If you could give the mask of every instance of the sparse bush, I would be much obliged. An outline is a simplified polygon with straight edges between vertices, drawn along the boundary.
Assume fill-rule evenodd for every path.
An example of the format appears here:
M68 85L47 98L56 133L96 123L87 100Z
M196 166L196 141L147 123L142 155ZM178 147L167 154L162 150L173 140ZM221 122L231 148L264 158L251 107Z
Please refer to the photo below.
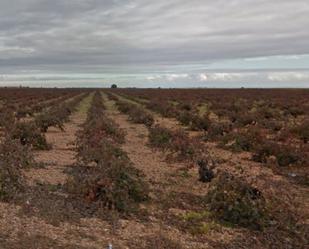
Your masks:
M252 160L258 162L262 163L266 163L268 158L272 155L274 155L274 148L277 146L273 143L267 142L269 143L265 143L258 146L255 151L253 155L252 156Z
M286 106L284 111L284 115L290 115L294 117L295 118L296 118L301 115L305 114L304 110L301 108L299 107L301 106Z
M274 156L278 165L283 167L286 166L299 164L303 162L307 159L306 155L298 151L294 148L286 145L280 145L272 142L268 142L264 144L259 146L258 146L255 152L252 157L253 160L259 162L263 163L267 163L267 159L271 156Z
M15 115L17 119L23 118L29 116L27 115L32 116L33 114L33 113L32 109L26 106L24 107L19 107L17 110Z
M196 115L195 115L192 117L191 124L190 128L193 130L202 130L207 131L209 128L211 124L211 122L208 115L206 114L202 116Z
M129 116L130 116L129 120L133 121L135 123L144 124L149 127L153 125L154 121L153 116L151 114L140 108L136 107L137 108L132 108L130 112L129 111Z
M178 114L177 119L182 125L189 126L191 123L192 118L192 114L188 111L183 111Z
M167 117L176 117L178 113L178 110L172 105L167 103L163 103L155 101L151 101L146 103L146 108L147 108L156 112L160 113L162 116Z
M129 115L129 120L139 124L144 124L149 127L153 125L154 121L154 119L152 115L141 107L137 106L138 105L133 104L123 101L117 101L116 103L119 110L120 111L125 114Z
M154 235L150 237L148 237L146 241L146 245L141 248L145 249L159 249L157 248L164 249L183 249L183 246L178 242L174 241L162 234L158 234L160 235ZM133 247L136 248L138 247Z
M261 136L259 131L255 129L250 129L249 131L243 132L233 134L233 137L234 141L229 147L233 150L237 152L242 151L253 151L255 148L257 146L263 142L262 136Z
M117 101L116 103L119 111L125 114L128 114L130 110L130 106L129 103L122 101Z
M45 136L41 132L39 128L37 127L35 123L31 122L21 122L16 124L13 130L11 131L11 135L13 139L18 139L22 145L31 145L35 149L41 150L45 150L50 149L50 145L48 145Z
M0 200L6 201L14 198L20 193L24 190L25 183L23 177L21 173L21 169L30 167L34 165L34 161L33 156L31 152L27 146L23 146L16 140L11 139L10 137L6 137L0 144Z
M212 122L210 125L210 126L207 133L207 138L211 140L218 140L220 139L228 133L229 133L231 129L230 128L228 124L226 123Z
M58 128L63 131L64 123L65 122L58 117L57 117L55 113L43 113L36 116L35 121L36 125L39 127L40 127L41 132L47 132L48 128L50 127L54 127Z
M77 153L77 157L78 161L82 164L88 164L93 162L98 163L103 160L104 161L127 160L127 156L126 155L120 148L116 147L113 145L111 140L105 139L104 138L98 139L98 137L90 137L89 139L85 140L78 140Z
M250 125L256 122L257 118L254 114L248 113L244 113L239 115L237 121L237 125L241 126L245 126Z
M267 215L265 201L261 192L244 181L225 172L221 172L212 182L208 193L207 194L206 198L209 204L209 208L215 217L224 222L236 225L257 229L263 229L267 222Z
M298 126L292 129L292 132L298 136L304 143L308 143L309 139L309 120L306 120L304 121Z
M78 136L80 140L85 139L94 139L98 141L102 139L112 138L113 139L119 143L123 143L124 141L125 134L114 122L109 119L107 119L105 115L103 116L98 116L97 118L90 120L84 124L83 129L84 127L83 132L78 135Z
M184 160L194 160L197 152L199 151L200 153L201 148L200 143L195 139L190 139L187 133L186 133L182 130L177 130L172 133L172 140L170 146L170 150L176 154L177 159Z
M196 138L190 138L187 133L180 129L175 131L172 131L167 128L156 126L154 127L149 129L149 134L148 136L150 145L169 152L168 156L181 161L186 160L195 161L199 159L202 155L207 154L204 144L203 146L200 141Z
M118 97L113 94L107 92L107 95L110 100L114 101L118 101L119 100Z
M6 109L2 109L0 112L0 126L4 128L7 131L11 130L14 126L15 122L14 112L11 109L7 108Z
M203 182L209 182L214 178L214 174L213 170L214 166L214 162L209 156L208 158L204 157L204 158L197 160L197 164L199 167L199 180Z
M252 150L252 144L249 137L243 134L239 134L239 135L235 137L235 141L232 145L231 148L235 151L250 151L251 148Z
M149 129L149 142L152 146L157 147L162 149L166 149L169 147L172 140L172 132L168 129L163 127L157 126L156 126Z
M283 127L282 123L279 122L274 120L272 120L268 122L264 122L264 127L273 131L273 132L277 132L281 130Z
M192 108L191 104L187 103L182 103L184 104L179 105L179 107L181 110L190 111L192 110Z
M278 111L268 106L264 106L259 108L257 113L260 117L260 118L264 119L268 119L277 118L279 117L280 113L276 112Z
M124 164L118 161L110 161L100 160L97 166L84 166L74 167L74 171L72 172L72 176L67 183L67 187L70 193L81 198L90 203L97 203L102 208L110 210L115 210L126 214L133 211L137 208L138 203L146 200L148 195L148 189L146 184L141 179L140 172L134 169L130 164L131 163Z
M276 153L275 157L276 155L277 162L279 166L287 166L299 163L302 161L302 158L300 154L290 148L284 147L282 146L277 148L279 149L274 153Z

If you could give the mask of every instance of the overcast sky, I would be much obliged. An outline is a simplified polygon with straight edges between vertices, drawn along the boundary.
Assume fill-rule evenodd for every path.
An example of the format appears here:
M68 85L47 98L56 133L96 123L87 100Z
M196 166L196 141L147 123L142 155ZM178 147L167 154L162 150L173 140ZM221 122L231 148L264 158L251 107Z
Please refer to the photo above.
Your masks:
M19 84L41 86L104 86L113 81L121 86L154 87L237 87L241 86L252 87L309 87L309 0L148 0L0 0L0 85Z

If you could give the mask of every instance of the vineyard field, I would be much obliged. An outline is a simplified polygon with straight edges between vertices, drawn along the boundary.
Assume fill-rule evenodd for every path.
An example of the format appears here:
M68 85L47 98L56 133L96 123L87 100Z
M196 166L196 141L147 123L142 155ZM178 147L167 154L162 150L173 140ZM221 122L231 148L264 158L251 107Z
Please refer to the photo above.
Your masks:
M109 89L65 89L1 88L0 96L0 248L7 249L67 249L138 248L155 249L213 249L308 248L309 222L309 90L301 89L132 89L127 88Z

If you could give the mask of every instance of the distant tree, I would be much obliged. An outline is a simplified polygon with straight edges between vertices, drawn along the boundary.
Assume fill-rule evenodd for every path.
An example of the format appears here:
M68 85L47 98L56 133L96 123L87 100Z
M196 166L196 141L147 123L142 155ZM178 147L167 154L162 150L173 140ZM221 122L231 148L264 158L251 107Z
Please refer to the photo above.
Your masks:
M117 85L116 84L112 84L111 87L112 88L117 88Z

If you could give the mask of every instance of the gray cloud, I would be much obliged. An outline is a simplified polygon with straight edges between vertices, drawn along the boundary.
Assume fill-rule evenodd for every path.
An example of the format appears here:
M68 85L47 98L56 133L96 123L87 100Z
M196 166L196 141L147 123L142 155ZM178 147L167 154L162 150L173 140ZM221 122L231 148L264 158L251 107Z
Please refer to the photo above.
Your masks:
M159 0L52 0L12 0L0 2L0 73L5 74L30 70L45 73L112 73L159 72L163 73L167 70L174 70L176 66L197 65L208 65L219 61L231 59L257 57L265 57L277 55L294 55L309 54L309 2L305 0L217 0L173 0L169 1ZM173 72L180 74L186 74L191 72Z

